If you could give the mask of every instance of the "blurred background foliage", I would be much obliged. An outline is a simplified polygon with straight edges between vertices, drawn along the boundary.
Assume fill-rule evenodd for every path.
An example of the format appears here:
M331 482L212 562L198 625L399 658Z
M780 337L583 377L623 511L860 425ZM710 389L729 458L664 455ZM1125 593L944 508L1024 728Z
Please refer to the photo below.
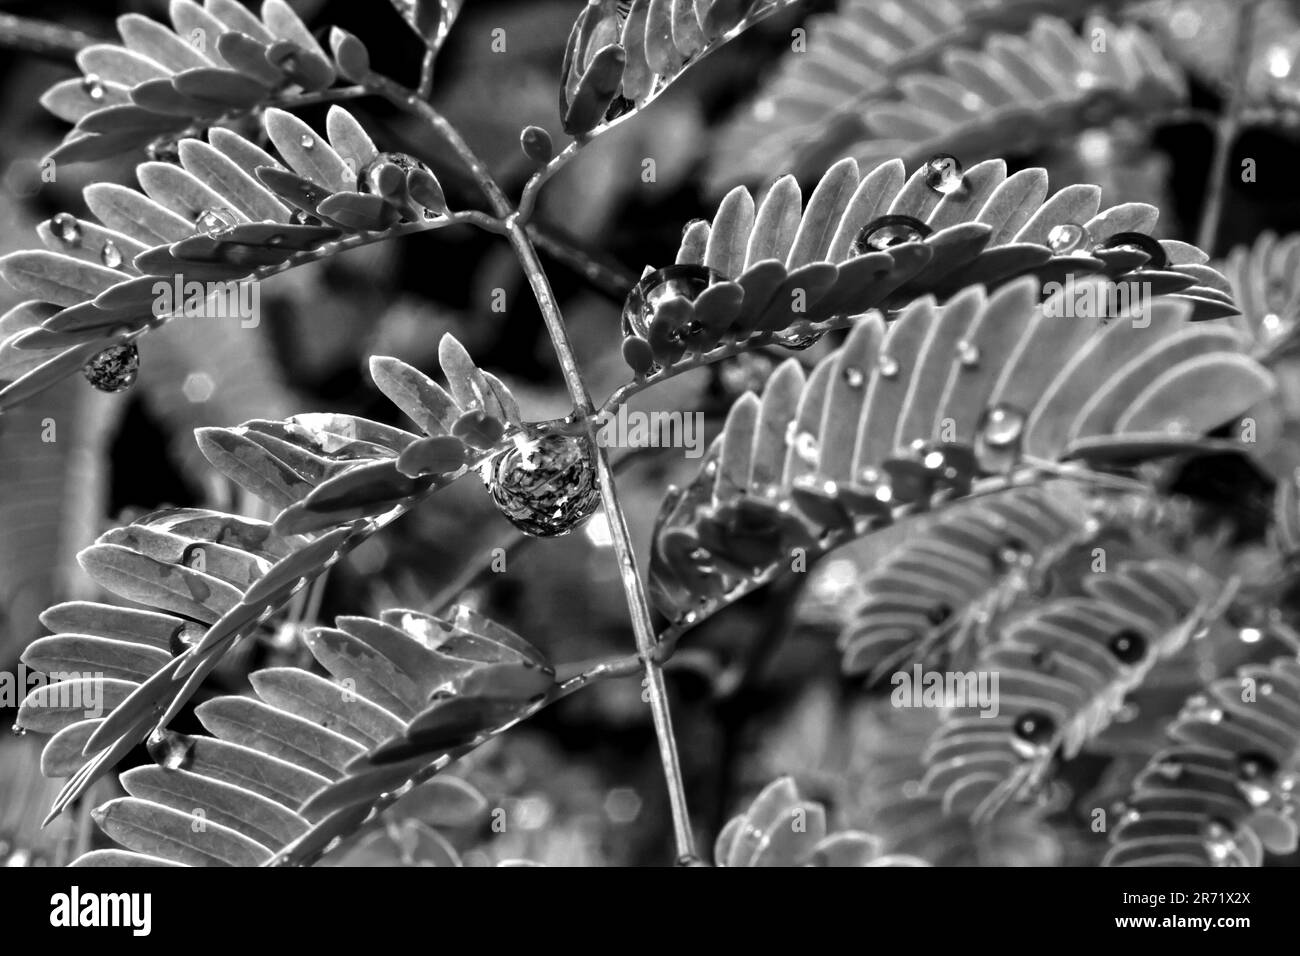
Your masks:
M51 602L90 595L72 556L122 516L173 504L257 510L205 466L190 440L192 428L327 409L379 418L394 414L365 373L369 354L389 354L425 369L436 367L436 343L449 330L517 393L532 420L564 415L568 404L539 316L512 253L498 238L463 227L370 246L265 281L261 325L253 330L177 321L143 340L141 383L122 395L104 395L73 379L0 421L0 668L13 671L22 648L41 632L36 614ZM879 788L897 784L888 754L916 754L929 716L893 712L839 674L834 638L863 572L891 542L884 534L835 554L804 580L760 592L692 634L667 672L692 809L706 840L767 781L788 772L849 825L861 825ZM474 479L468 477L360 549L332 571L302 623L397 606L436 607L459 594L564 662L629 651L633 640L602 518L566 539L520 543ZM523 857L552 864L611 865L663 862L670 828L653 736L637 680L600 683L482 749L460 769L511 822L502 834L482 820L451 834L470 865ZM773 74L802 18L837 6L821 0L769 18L690 73L642 116L601 137L544 191L540 222L634 282L644 266L669 264L685 223L711 212L719 197L705 173L718 130ZM1192 239L1204 201L1213 134L1197 111L1218 112L1229 72L1234 0L1163 0L1133 5L1125 15L1156 30L1166 54L1189 74L1190 100L1180 112L1078 132L1022 153L1015 141L997 144L1011 169L1045 165L1054 184L1096 182L1110 204L1141 200L1161 207L1160 236ZM513 194L531 169L517 146L521 127L541 124L561 141L555 91L562 49L579 0L470 0L437 67L434 100ZM60 211L81 212L80 189L92 180L131 182L136 157L59 169L56 183L41 183L36 163L61 139L65 127L36 103L43 89L74 73L69 57L0 49L0 254L29 246L36 223ZM1231 170L1253 157L1261 170L1256 183L1230 182L1215 257L1269 229L1284 235L1300 226L1300 177L1295 174L1300 85L1289 83L1300 30L1293 4L1270 0L1258 21L1260 60L1249 81L1272 112L1237 141ZM0 862L63 862L85 817L36 835L55 784L38 777L36 740L0 740ZM593 393L602 397L627 377L618 349L620 301L547 259ZM366 40L377 69L411 82L419 64L419 45L387 3L295 0L294 7L317 30L336 23ZM706 412L715 431L732 399L765 379L773 357L758 353L681 377L638 402ZM456 209L475 203L472 185L440 142L383 103L368 98L350 105L382 148L408 150L430 161ZM696 467L677 449L639 451L621 475L634 538L644 546L664 490ZM3 0L0 12L52 21L97 37L111 37L113 17L127 11L165 17L164 0ZM981 863L1095 862L1105 847L1060 828L1028 830ZM226 662L208 693L242 692L251 667L309 663L292 627ZM1198 479L1201 499L1241 518L1261 501L1228 467ZM478 574L496 546L509 548L507 572ZM36 439L46 418L56 421L57 442ZM308 107L300 115L319 127L326 107ZM505 52L490 49L495 28L505 30ZM646 159L654 159L653 182L642 176ZM0 313L17 300L3 288Z

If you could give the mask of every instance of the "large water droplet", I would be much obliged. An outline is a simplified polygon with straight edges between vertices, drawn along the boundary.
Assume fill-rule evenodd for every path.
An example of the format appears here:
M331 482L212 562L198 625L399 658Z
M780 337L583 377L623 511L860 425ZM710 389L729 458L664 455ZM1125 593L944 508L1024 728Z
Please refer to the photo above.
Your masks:
M99 102L105 98L106 94L106 89L101 79L97 74L89 73L82 78L81 85L83 90L92 101Z
M381 194L382 190L378 181L381 172L386 165L394 165L405 174L413 170L421 170L432 173L430 168L414 156L401 152L380 152L373 161L358 170L358 191L365 193Z
M496 454L484 467L485 482L493 501L504 516L521 531L536 537L552 537L569 533L586 521L599 508L600 498L590 442L584 437L550 433L534 436L518 436L512 446Z
M122 265L123 259L122 255L116 244L110 240L106 240L101 249L100 256L102 263L107 267L113 269L119 268Z
M1050 750L1056 730L1054 718L1042 711L1028 711L1018 717L1013 726L1012 746L1019 753L1028 759L1035 758Z
M1091 244L1091 238L1088 231L1084 226L1074 223L1065 223L1054 227L1048 232L1047 243L1049 247L1055 254L1062 255L1088 249Z
M89 383L99 390L110 393L123 391L133 385L137 378L140 364L139 354L134 342L110 347L100 352L90 359L83 368L83 373Z
M1134 629L1124 629L1112 635L1108 642L1108 646L1113 656L1121 663L1127 665L1132 665L1143 659L1146 653L1147 645L1146 637Z
M921 241L933 232L928 225L913 217L902 215L886 215L872 220L861 230L854 244L853 248L855 255L864 255L885 250L902 244Z
M648 339L650 325L660 304L670 299L678 297L693 301L714 282L725 281L725 277L708 267L691 264L676 264L652 272L643 277L629 293L624 306L622 317L624 335L633 334Z
M198 233L212 237L216 237L237 224L237 218L231 210L225 207L214 207L205 209L196 217L195 224Z
M75 246L80 244L82 237L82 230L79 222L76 217L66 212L55 214L51 221L51 228L55 236L65 244Z
M153 731L146 740L146 747L150 756L159 766L173 770L184 769L190 761L194 747L193 738L161 727Z
M1143 264L1140 269L1164 270L1168 264L1167 255L1159 242L1146 234L1135 232L1121 232L1113 235L1101 244L1101 249L1128 249L1142 252L1148 255L1149 261Z
M1004 473L1014 467L1020 456L1020 445L1027 417L1021 410L1010 405L998 404L987 409L982 417L976 440L976 458L983 469L991 473Z
M823 338L825 334L825 330L815 330L813 331L801 331L797 332L787 331L776 333L773 337L775 343L790 350L801 351L810 348Z
M937 154L926 163L926 185L932 190L944 195L949 195L961 189L964 184L964 170L962 164L956 157L949 154Z

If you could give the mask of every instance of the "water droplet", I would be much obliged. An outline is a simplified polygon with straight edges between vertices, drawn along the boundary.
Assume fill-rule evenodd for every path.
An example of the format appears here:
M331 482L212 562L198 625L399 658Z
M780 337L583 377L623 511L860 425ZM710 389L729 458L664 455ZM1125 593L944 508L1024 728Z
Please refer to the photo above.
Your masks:
M1101 244L1101 249L1128 249L1142 252L1148 255L1149 261L1143 264L1139 269L1148 269L1163 270L1168 266L1167 256L1161 244L1155 239L1145 234L1136 232L1121 232L1113 235Z
M1022 540L1014 537L1010 537L1003 540L999 546L995 548L990 556L990 563L994 573L1000 576L1014 569L1031 566L1034 562L1034 556Z
M624 305L622 317L624 335L634 334L649 340L650 325L660 305L667 300L680 297L693 301L714 282L727 281L720 273L701 265L675 264L652 272L643 277L629 293Z
M1029 760L1050 750L1056 730L1056 724L1051 716L1041 711L1028 711L1017 718L1013 726L1012 747Z
M311 217L305 210L298 209L294 211L292 218L292 222L300 225L308 223Z
M504 516L521 531L536 537L551 537L567 534L582 525L599 508L600 500L592 449L585 437L550 433L533 436L519 435L512 446L496 454L484 467L485 482L493 501Z
M315 138L307 133L301 136L299 143L303 149L313 149L316 144Z
M81 86L86 95L93 101L98 102L102 101L106 95L106 89L101 79L98 75L92 73L88 73L81 79Z
M1027 416L1020 410L1010 405L998 404L987 409L982 417L976 440L975 453L981 467L991 473L1005 473L1013 467L1019 459L1021 441Z
M1270 682L1263 682L1258 685L1258 690L1259 694L1267 696L1274 692L1274 685Z
M961 189L964 184L964 170L960 160L949 154L939 154L929 159L926 165L926 185L932 190L944 195L949 195Z
M104 243L101 249L100 256L102 262L106 267L114 269L118 268L122 265L123 259L122 255L116 244L109 240Z
M877 368L881 376L887 379L895 379L899 373L900 369L898 361L891 356L883 354L877 359Z
M1146 653L1147 645L1146 637L1134 629L1124 629L1112 635L1108 642L1108 646L1113 656L1124 665L1132 665L1142 660Z
M234 213L226 207L213 207L202 210L195 220L197 233L211 237L216 237L236 225L237 219Z
M185 768L190 761L194 746L193 738L161 727L153 731L146 740L147 751L156 764L166 769L177 770Z
M857 389L862 387L866 381L866 377L863 371L859 367L850 366L843 369L841 374L845 382L850 388Z
M819 460L819 443L817 439L811 432L803 431L796 436L794 446L797 457L806 464L816 466Z
M401 152L381 152L373 160L358 171L358 191L365 193L381 194L379 178L385 165L394 165L405 174L413 170L431 171L429 167L412 155Z
M1213 863L1224 866L1237 849L1234 826L1221 819L1214 818L1206 822L1202 829L1202 834L1206 851Z
M979 347L971 342L962 339L957 346L957 354L960 365L964 368L971 369L978 366L981 357Z
M1050 249L1056 254L1061 255L1073 253L1081 250L1086 251L1091 245L1091 237L1088 231L1084 226L1074 223L1065 223L1054 227L1048 232L1047 243Z
M138 350L134 343L130 343L111 347L100 352L90 359L83 368L83 373L89 383L98 390L111 393L123 391L133 385L137 378L140 362Z
M82 239L82 228L76 217L68 213L58 213L51 219L51 228L57 238L65 244L74 246L79 245Z
M810 348L824 337L824 329L814 331L792 332L788 331L777 333L773 336L774 342L787 349L795 351L801 351Z
M864 255L885 250L906 243L922 241L933 232L929 226L913 217L902 215L886 215L872 220L861 230L853 246L855 255Z
M1174 781L1180 778L1185 770L1184 765L1175 761L1164 761L1157 764L1155 768L1156 772L1163 778L1170 781Z
M179 145L177 139L164 136L150 142L146 148L147 155L151 161L179 164Z
M710 865L698 856L692 855L685 855L677 858L675 865L679 867L706 867Z
M11 734L18 736L25 736L27 733L27 729L18 723L14 723L11 728Z

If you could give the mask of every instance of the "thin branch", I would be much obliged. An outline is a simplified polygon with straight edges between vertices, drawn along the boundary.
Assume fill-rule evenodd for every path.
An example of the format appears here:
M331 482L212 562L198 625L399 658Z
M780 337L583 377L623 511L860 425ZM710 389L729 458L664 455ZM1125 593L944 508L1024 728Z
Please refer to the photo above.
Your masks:
M421 100L428 100L432 92L436 59L438 50L435 46L426 50L422 63L417 94Z
M1217 124L1215 134L1215 149L1207 189L1207 197L1198 234L1198 246L1209 254L1213 254L1226 194L1229 164L1232 148L1237 139L1247 92L1247 82L1251 61L1251 53L1259 4L1259 0L1244 0L1238 11L1234 65L1235 69L1224 110Z
M636 277L616 266L600 261L585 250L578 247L548 226L535 222L526 226L529 237L540 250L584 278L591 285L617 302L623 302L632 286L637 282Z
M61 25L0 12L0 47L28 52L57 59L71 61L80 50L101 40L83 32Z
M656 658L656 637L647 598L642 584L631 537L619 499L617 487L607 453L597 439L597 427L592 400L581 377L567 330L534 246L516 217L507 220L508 236L525 271L549 332L578 416L585 421L594 453L602 501L610 529L637 642L638 652L645 670L645 682L669 794L678 858L694 858L694 844L681 769L661 665Z

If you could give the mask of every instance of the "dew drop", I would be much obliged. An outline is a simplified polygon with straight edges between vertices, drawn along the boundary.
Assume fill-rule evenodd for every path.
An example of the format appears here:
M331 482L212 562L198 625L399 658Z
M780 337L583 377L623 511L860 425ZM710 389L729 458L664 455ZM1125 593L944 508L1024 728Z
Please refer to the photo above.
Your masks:
M813 331L791 332L787 331L778 333L773 336L774 343L793 351L802 351L811 347L821 340L825 334L824 330L815 330Z
M517 436L513 445L496 454L483 468L487 489L499 511L520 530L534 537L552 537L567 534L582 525L599 507L600 497L590 444L585 437L553 433Z
M900 366L897 360L888 355L882 354L877 361L877 368L881 376L887 379L892 379L896 378L900 371Z
M176 770L183 769L189 764L194 748L193 738L161 727L153 731L146 740L147 751L156 764L166 769Z
M358 171L358 191L365 193L382 194L378 180L382 170L387 165L394 165L404 173L414 170L422 170L431 173L430 167L413 156L402 152L380 152L373 160Z
M957 352L959 363L963 368L970 369L977 367L981 357L979 347L972 342L963 340L957 344Z
M18 736L25 736L28 732L26 728L22 726L18 723L14 723L11 728L11 734Z
M296 209L292 216L292 222L299 225L305 224L309 221L310 217L308 213L301 209Z
M960 190L964 184L964 170L962 164L956 157L949 154L937 154L926 163L926 185L932 190L943 195L950 195Z
M714 282L726 281L721 274L705 266L690 264L676 264L652 272L643 277L630 291L625 302L622 315L623 330L624 336L634 334L646 339L650 338L649 331L651 323L660 305L669 299L682 298L693 301Z
M66 245L75 246L79 245L82 239L82 228L76 217L65 212L56 214L51 221L52 230L57 238Z
M1065 223L1054 227L1048 232L1047 243L1052 252L1059 255L1069 254L1089 248L1091 244L1091 238L1088 231L1084 226L1074 223Z
M98 390L111 393L123 391L133 385L137 378L140 364L139 353L134 342L110 347L100 352L91 358L83 368L83 373L89 383Z
M1009 405L999 404L985 410L976 438L975 453L981 467L991 473L1004 473L1014 467L1020 456L1020 445L1027 417L1021 410Z
M819 460L819 442L811 432L803 431L796 436L794 445L796 456L804 463L815 467Z
M83 90L91 101L100 102L106 97L106 89L100 77L92 73L88 73L82 78L81 85Z
M226 207L213 207L202 210L195 219L196 233L215 238L236 225L237 219L234 213Z
M857 389L862 388L867 378L861 368L850 366L842 369L842 376L844 381L850 388Z
M1112 635L1108 642L1108 646L1113 656L1121 663L1127 665L1132 665L1143 659L1146 653L1147 642L1144 636L1134 629L1124 629Z
M1029 711L1017 717L1013 727L1014 735L1012 741L1013 748L1024 757L1029 758L1037 757L1050 749L1057 725L1051 716L1041 711Z
M1208 821L1202 828L1202 834L1205 849L1212 862L1218 865L1225 865L1234 854L1237 849L1234 828L1226 822L1217 818Z
M861 230L853 245L854 254L859 256L882 251L900 245L924 240L932 231L929 226L913 217L902 215L886 215L872 220Z
M301 136L299 143L303 149L313 149L316 144L315 137L305 134Z
M118 268L122 265L123 259L122 255L116 244L109 240L104 243L101 249L100 256L102 262L106 267L114 269Z

